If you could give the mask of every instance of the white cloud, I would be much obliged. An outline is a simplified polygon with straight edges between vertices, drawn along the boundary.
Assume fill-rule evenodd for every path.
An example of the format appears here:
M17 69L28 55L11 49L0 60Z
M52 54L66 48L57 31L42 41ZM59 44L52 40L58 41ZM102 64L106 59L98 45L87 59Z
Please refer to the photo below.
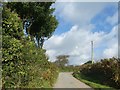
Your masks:
M104 43L107 39L107 44L106 42L107 47L104 51L103 53L103 57L106 58L110 58L114 56L114 57L118 57L118 25L116 26L114 26L112 30L109 34L104 36L103 41L104 39Z
M53 35L49 40L45 42L44 47L46 50L47 48L47 52L46 52L49 56L50 57L50 61L54 61L56 60L56 56L61 55L68 54L66 55L71 55L69 59L70 63L68 64L80 64L84 63L89 60L90 60L91 56L91 40L95 41L94 42L94 48L99 47L99 49L100 49L102 45L106 46L106 48L102 53L101 52L102 56L101 58L105 58L112 57L117 55L117 51L115 50L119 49L117 47L117 26L112 29L110 33L106 33L101 31L102 32L98 32L92 33L92 31L91 31L93 27L90 25L89 27L89 25L84 28L80 28L80 27L76 25L72 27L69 32L63 33L64 34L57 36L59 35ZM100 58L100 57L95 54L95 58L101 59ZM90 28L88 29L86 31L86 28Z
M114 43L110 45L110 47L104 50L103 54L105 58L112 58L114 55L114 57L118 57L118 44L116 43Z
M118 10L113 16L110 16L105 20L112 25L119 23L118 22Z
M54 4L55 10L55 15L59 16L60 17L64 20L68 22L74 23L75 24L79 24L81 26L88 24L93 17L106 7L106 6L111 4L114 5L114 3L110 3L106 2L107 3L103 2L105 3L101 2L93 2L95 3L91 2L86 2L88 3L84 2L79 2L81 3L73 2L57 2Z
M65 54L70 55L69 62L69 64L74 64L74 65L78 64L82 64L86 62L91 59L91 41L94 41L94 49L95 53L94 54L94 58L98 60L98 59L111 57L116 56L117 56L117 48L118 50L117 43L118 45L117 38L117 33L118 26L113 27L113 29L108 33L107 33L103 31L95 32L93 34L92 30L96 27L92 24L90 24L90 20L96 15L102 11L107 5L114 4L112 3L77 3L65 2L59 3L61 2L56 2L53 7L55 7L56 10L54 14L60 19L63 19L66 23L70 22L74 23L73 24L72 28L68 31L60 35L54 35L44 43L44 47L47 51L46 52L50 58L49 59L50 61L54 61L56 60L56 56ZM116 22L116 14L111 17L107 17L109 18L105 20L109 22L112 24ZM98 50L102 49L101 50L101 51Z

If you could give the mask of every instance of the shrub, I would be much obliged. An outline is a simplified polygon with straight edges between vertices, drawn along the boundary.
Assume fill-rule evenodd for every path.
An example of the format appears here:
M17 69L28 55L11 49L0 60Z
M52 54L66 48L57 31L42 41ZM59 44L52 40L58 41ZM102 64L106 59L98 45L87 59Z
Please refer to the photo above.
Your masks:
M2 57L3 55L2 62L2 67L3 71L2 74L3 80L2 78L3 82L4 83L2 83L4 87L16 87L20 86L21 82L20 84L23 75L24 75L26 71L23 69L23 62L24 62L22 58L22 53L21 51L23 46L20 42L20 41L14 38L12 38L8 36L3 36L3 46L2 53L3 51Z
M43 49L37 48L34 42L29 39L29 37L24 37L23 34L23 29L21 20L15 12L11 12L10 9L5 8L3 9L2 32L3 37L2 46L2 88L18 88L27 87L25 88L32 87L36 88L39 87L50 87L53 85L54 81L57 77L58 73L58 70L56 66L52 63L48 61L48 57L45 54L45 50Z
M82 65L80 71L82 74L97 80L99 80L100 83L111 86L116 88L120 88L120 61L118 59L114 58L109 58L111 59L105 59L100 61L102 62L98 62L94 64L86 64Z

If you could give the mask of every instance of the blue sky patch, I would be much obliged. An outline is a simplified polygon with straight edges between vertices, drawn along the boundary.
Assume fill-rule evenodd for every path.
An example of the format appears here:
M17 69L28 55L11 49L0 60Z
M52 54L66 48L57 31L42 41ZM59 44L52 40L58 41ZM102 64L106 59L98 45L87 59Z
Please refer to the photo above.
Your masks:
M95 27L93 31L94 32L104 31L105 32L110 32L113 27L113 25L112 25L108 22L106 20L108 16L112 16L116 13L118 9L116 5L116 8L114 5L110 5L108 6L104 9L91 20L91 23L95 25Z

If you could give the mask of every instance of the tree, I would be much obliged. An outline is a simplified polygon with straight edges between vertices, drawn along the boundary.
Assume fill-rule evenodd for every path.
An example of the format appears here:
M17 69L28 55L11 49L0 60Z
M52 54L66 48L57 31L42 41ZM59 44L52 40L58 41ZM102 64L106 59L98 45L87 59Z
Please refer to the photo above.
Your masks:
M26 33L30 35L31 39L34 40L34 38L35 38L37 42L37 46L42 48L43 46L44 41L52 36L52 34L55 30L58 24L57 20L56 19L54 15L53 17L53 14L54 8L50 8L50 6L51 6L53 2L27 2L26 3L22 2L17 3L13 2L15 3L11 2L13 3L9 3L8 2L7 7L11 8L11 9L16 11L20 16L23 21L24 29L26 29Z
M56 59L55 64L61 67L64 67L67 63L68 65L68 57L70 56L66 55L61 55L57 56L57 61Z

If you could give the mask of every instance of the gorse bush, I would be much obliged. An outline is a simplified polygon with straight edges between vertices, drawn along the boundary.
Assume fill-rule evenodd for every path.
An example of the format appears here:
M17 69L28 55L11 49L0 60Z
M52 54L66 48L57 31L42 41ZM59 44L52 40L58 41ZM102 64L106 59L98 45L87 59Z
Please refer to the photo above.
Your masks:
M53 63L49 62L48 63L48 58L45 54L45 50L40 48L36 47L35 43L29 39L29 37L24 36L23 31L23 25L21 20L18 16L18 14L5 7L3 9L2 32L3 32L2 34L3 38L2 43L2 80L2 87L5 88L11 88L34 87L34 88L39 87L51 87L56 79L58 74L58 70L56 66Z
M23 68L22 63L24 62L22 58L22 53L21 51L23 46L20 42L20 41L14 38L12 38L8 36L3 36L3 46L2 53L3 51L2 65L3 73L2 71L3 76L2 74L3 78L3 83L6 88L6 86L11 87L13 87L15 85L16 87L20 85L20 79L22 75L23 73L24 75L24 69L21 68Z
M7 7L4 7L2 13L2 20L3 18L2 23L2 30L3 28L2 33L4 35L8 35L17 39L21 39L23 35L23 32L22 21L18 16L18 14L14 12L11 12L10 9L5 8Z
M52 86L54 82L57 77L58 73L58 69L57 68L53 63L49 62L48 63L48 58L45 54L45 50L38 48L35 47L34 43L31 42L31 43L28 42L24 48L26 48L26 49L22 49L24 50L24 57L27 61L28 65L27 67L29 70L29 76L28 74L29 80L29 84L24 87L28 87L35 88L39 87L37 88L44 87L42 88L46 87L50 87ZM27 49L27 51L25 50Z
M101 60L101 61L94 64L86 64L82 65L80 69L80 73L93 79L97 80L102 84L117 88L120 88L120 60L115 58L109 58L111 59L107 59Z
M3 13L2 30L3 39L2 48L3 46L2 51L2 71L3 69L2 76L3 87L19 87L21 84L21 78L24 77L26 71L23 69L24 65L23 66L24 61L23 59L22 50L23 46L20 40L23 36L22 28L22 24L18 24L21 23L21 20L19 19L17 14L13 12L10 12L10 9L4 8L3 9ZM18 32L20 33L15 33Z

